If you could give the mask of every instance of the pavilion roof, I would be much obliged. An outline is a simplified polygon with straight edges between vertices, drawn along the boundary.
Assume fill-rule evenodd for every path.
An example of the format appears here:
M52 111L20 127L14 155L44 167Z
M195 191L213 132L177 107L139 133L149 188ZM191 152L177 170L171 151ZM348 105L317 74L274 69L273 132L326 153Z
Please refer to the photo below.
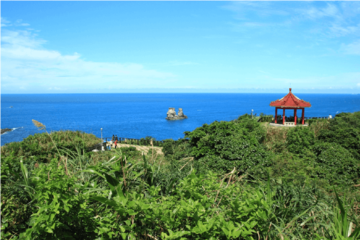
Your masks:
M293 94L292 95L291 88L289 88L289 93L285 96L282 98L275 101L270 102L270 106L274 107L287 108L300 108L311 107L311 105L310 103L300 99Z

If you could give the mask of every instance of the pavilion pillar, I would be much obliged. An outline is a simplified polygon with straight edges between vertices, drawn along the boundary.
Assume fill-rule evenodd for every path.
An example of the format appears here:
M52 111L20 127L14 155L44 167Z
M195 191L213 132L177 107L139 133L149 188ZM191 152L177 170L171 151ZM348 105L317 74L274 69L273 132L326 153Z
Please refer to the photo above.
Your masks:
M304 125L304 108L302 108L302 125Z
M298 124L297 123L297 109L294 109L294 125Z
M276 106L275 108L275 124L277 124L277 112L278 108Z
M285 108L283 108L283 125L285 125Z

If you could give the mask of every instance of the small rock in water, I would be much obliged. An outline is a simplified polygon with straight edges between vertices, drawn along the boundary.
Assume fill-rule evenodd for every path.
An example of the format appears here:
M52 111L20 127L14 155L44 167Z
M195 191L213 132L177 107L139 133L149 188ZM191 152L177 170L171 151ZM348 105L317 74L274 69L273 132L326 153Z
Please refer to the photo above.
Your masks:
M184 116L183 110L184 109L180 108L179 109L178 115L176 115L175 108L169 108L169 110L168 110L166 119L169 120L178 120L185 119L189 118L185 115Z

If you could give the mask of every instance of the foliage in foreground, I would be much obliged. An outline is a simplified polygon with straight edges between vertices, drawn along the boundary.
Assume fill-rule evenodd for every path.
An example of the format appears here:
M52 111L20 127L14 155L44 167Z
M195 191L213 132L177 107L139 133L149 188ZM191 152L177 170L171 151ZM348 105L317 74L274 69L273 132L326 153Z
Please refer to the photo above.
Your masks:
M165 194L161 194L161 188L156 181L156 169L149 165L145 157L142 163L131 165L123 158L119 156L115 159L88 168L78 173L92 176L90 182L77 182L75 177L68 176L63 166L54 158L50 164L37 167L31 176L24 172L27 184L25 189L32 200L29 204L33 211L25 232L20 233L20 239L93 239L98 237L102 239L143 239L147 237L161 239L253 239L264 238L274 239L309 238L313 239L326 237L330 239L337 239L338 234L343 234L344 228L349 229L350 222L343 217L339 217L321 196L321 192L314 187L290 186L285 183L272 184L268 182L257 187L252 187L242 182L241 178L232 172L219 181L216 175L210 172L205 175L199 174L187 167L188 175L175 186L171 186ZM5 208L5 223L2 227L6 237L10 237L10 232L6 232L7 217ZM355 239L360 235L357 228L349 239ZM134 170L136 166L143 168L140 173ZM338 199L340 208L343 208L343 203ZM338 220L331 222L334 217ZM18 238L12 234L13 239Z
M63 133L40 134L30 137L23 142L9 144L2 148L1 177L2 190L1 201L1 232L4 239L219 239L359 239L359 195L357 187L360 171L356 146L359 114L341 114L331 121L313 122L310 128L295 128L288 130L266 129L246 115L233 122L216 122L186 133L186 138L177 141L167 140L162 147L166 157L154 158L150 152L147 159L132 147L109 152L86 153L86 143L100 141L91 135L68 132L79 137L73 144L55 136L62 136ZM355 126L350 137L342 142L336 139ZM332 135L326 135L326 129L331 129ZM342 197L333 194L335 188Z

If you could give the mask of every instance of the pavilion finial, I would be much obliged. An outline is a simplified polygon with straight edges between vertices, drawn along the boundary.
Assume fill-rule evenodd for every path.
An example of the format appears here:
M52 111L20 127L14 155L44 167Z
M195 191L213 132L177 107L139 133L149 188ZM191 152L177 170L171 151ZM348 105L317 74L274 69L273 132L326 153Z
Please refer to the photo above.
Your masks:
M291 92L292 88L289 88L289 92Z

